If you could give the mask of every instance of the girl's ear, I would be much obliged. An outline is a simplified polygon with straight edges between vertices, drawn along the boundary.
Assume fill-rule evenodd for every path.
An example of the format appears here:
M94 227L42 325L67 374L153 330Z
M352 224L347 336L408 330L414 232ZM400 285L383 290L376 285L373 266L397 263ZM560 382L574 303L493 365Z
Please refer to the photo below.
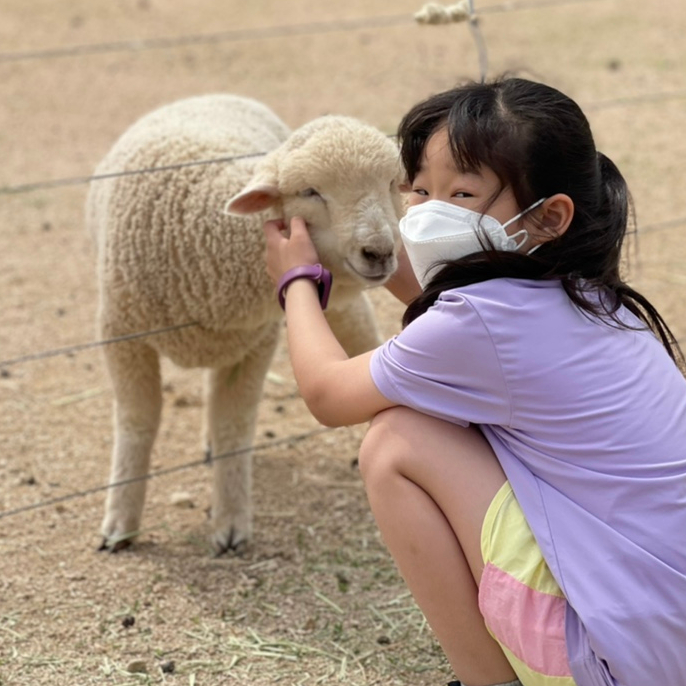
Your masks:
M560 193L547 198L544 202L541 207L539 223L540 229L549 241L564 234L571 223L574 215L574 203L568 195Z

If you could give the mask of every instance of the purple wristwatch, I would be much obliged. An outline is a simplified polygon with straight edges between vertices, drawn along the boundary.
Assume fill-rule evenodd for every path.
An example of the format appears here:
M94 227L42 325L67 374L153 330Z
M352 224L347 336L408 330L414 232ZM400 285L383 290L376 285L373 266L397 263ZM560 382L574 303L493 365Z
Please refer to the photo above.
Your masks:
M322 310L326 309L332 284L332 276L330 271L326 269L320 264L306 265L295 267L284 273L278 283L277 290L279 303L285 311L285 289L292 281L302 278L307 278L313 280L318 285L319 298Z

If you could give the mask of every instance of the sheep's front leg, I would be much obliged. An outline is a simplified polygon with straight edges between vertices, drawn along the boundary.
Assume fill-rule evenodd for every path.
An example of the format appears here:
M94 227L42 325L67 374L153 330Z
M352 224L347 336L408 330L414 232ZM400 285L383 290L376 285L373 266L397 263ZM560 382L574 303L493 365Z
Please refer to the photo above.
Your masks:
M252 456L250 448L254 437L258 405L262 395L265 376L272 358L278 336L278 326L274 326L267 337L261 340L259 349L253 351L236 365L208 371L206 377L207 430L213 466L213 484L211 526L213 547L218 555L232 549L239 549L245 546L252 537Z
M101 548L115 552L129 545L139 529L145 497L147 481L143 478L148 474L152 447L159 427L162 402L159 358L157 352L146 344L138 342L129 342L105 347L105 356L115 395L114 412L115 433L110 476L110 484L135 480L108 490L104 519L102 526L103 542Z
M358 297L348 302L341 308L330 308L324 313L334 334L345 350L348 355L352 357L378 347L383 341L376 320L372 305L365 293L360 293Z

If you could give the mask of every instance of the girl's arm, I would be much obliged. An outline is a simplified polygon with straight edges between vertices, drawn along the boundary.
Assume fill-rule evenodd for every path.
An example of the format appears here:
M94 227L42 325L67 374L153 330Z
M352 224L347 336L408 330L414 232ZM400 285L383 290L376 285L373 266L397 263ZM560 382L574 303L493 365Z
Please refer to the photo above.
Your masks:
M308 408L319 422L328 426L340 426L366 422L379 412L394 405L378 391L371 377L369 368L372 351L350 359L333 334L321 309L316 284L309 279L302 278L291 282L286 291L286 308L287 337L291 362L300 392ZM285 236L283 223L278 221L267 222L264 227L267 246L266 258L269 275L276 284L284 273L293 267L318 263L319 258L311 241L304 221L297 216L291 221L290 237Z

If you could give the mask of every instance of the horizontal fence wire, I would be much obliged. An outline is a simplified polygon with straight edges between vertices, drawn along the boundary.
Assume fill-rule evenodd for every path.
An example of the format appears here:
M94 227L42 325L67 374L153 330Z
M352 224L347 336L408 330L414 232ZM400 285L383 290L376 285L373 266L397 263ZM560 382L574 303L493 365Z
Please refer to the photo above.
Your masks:
M27 354L11 359L0 361L0 369L4 369L21 363L37 361L53 357L71 355L75 353L90 349L137 339L159 335L187 328L198 326L198 322L188 322L157 329L133 333L107 339L68 346L45 351Z
M190 161L176 164L114 172L105 174L86 175L53 179L12 185L0 186L0 195L12 195L79 185L84 185L89 183L129 176L158 173L177 170L189 167L228 163L265 156L267 152L261 152L232 156L224 156L215 158ZM584 109L588 111L596 111L608 108L633 106L648 103L662 103L670 100L686 98L686 90L645 94L635 96L618 98L610 100L594 102L584 105ZM398 134L388 134L390 138L395 138Z
M619 107L638 105L645 103L662 103L671 100L686 99L686 90L678 90L672 91L653 93L646 93L635 96L630 96L620 97L603 101L592 102L582 105L582 109L586 111L594 111Z
M192 35L173 37L129 40L44 49L0 53L0 63L8 63L32 60L41 60L88 55L178 48L192 45L215 44L306 35L326 34L326 33L388 27L414 22L411 12L390 15L305 23L268 27L239 29L208 34ZM601 0L531 0L522 2L513 1L487 6L479 10L479 14L498 13L593 2Z
M278 446L302 441L315 436L336 430L329 427L323 427L303 433L292 435L266 443L258 444L249 447L226 452L209 458L203 458L167 468L152 471L147 474L122 480L77 491L0 512L0 519L12 517L31 511L45 508L68 501L81 498L122 486L152 479L219 461L252 452L265 451Z
M48 190L70 186L84 185L93 182L119 178L125 176L135 176L139 174L153 174L191 167L215 164L227 164L266 155L266 151L233 156L219 157L203 160L194 160L156 167L148 167L141 169L131 169L105 174L96 174L35 181L13 185L0 186L0 195L14 195L42 190ZM671 100L677 100L686 98L686 89L663 93L645 93L640 95L588 103L583 106L586 111L594 111L618 107L628 107L647 103L664 102ZM389 138L397 138L397 134L388 134Z
M188 322L163 328L134 333L117 337L57 348L28 354L0 361L0 371L23 363L34 362L60 356L68 356L86 350L137 339L159 335L181 329L199 326L198 322ZM686 225L686 216L640 227L635 233L639 236L651 233L669 230Z
M266 152L253 153L234 156L229 156L200 160L195 160L187 162L156 167L128 170L88 176L81 176L34 182L11 186L0 187L0 195L10 195L69 186L84 184L123 177L172 171L195 166L204 166L223 163L230 163L251 158L266 156Z
M639 236L645 234L668 230L684 225L686 225L686 217L681 217L651 224L639 228L637 232Z

